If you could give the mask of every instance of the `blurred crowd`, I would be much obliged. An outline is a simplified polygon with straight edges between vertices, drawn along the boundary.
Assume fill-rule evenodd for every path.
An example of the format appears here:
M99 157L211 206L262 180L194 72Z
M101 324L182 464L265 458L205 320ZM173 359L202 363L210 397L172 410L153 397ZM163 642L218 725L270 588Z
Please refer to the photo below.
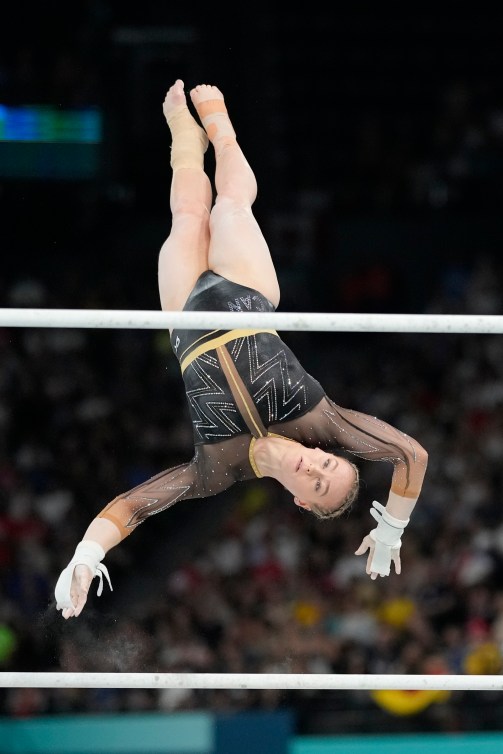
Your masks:
M337 403L381 417L419 440L430 454L423 493L402 541L402 574L372 582L354 552L372 523L368 510L373 498L384 502L392 470L385 464L359 464L363 482L359 501L347 518L323 523L296 508L285 491L263 479L233 488L225 497L183 503L145 523L106 558L115 590L91 599L80 619L64 622L52 601L54 586L91 518L119 493L192 455L192 434L178 367L166 332L4 328L0 330L0 671L225 672L500 674L503 670L503 345L501 335L286 334L282 336ZM206 66L202 25L201 44L180 48L117 42L117 29L136 25L137 8L125 12L112 0L90 0L79 22L61 13L56 24L43 6L25 29L22 5L12 11L25 30L22 42L13 34L0 50L0 104L48 103L65 107L102 106L117 143L106 149L107 186L19 186L0 180L6 272L0 278L1 307L154 308L158 304L142 287L162 237L168 226L168 180L152 185L159 165L169 159L164 130L158 143L137 121L159 115L164 89L181 70L199 79L203 70L229 90L259 177L259 211L267 221L285 285L282 310L402 311L413 299L424 313L502 314L500 251L503 125L501 86L494 73L500 44L487 19L466 45L469 25L457 26L436 49L437 14L417 26L416 47L371 13L335 30L314 14L273 18L273 11L250 18L250 36L262 41L255 58L243 40L224 47L219 68L210 37L211 63ZM2 689L0 695L3 712L17 718L56 713L205 709L219 711L290 707L298 714L299 733L370 730L476 730L502 727L503 701L498 692L320 692L177 690ZM346 258L341 270L334 238L347 217L409 218L418 212L425 225L414 254L404 234L400 258L430 281L428 291L398 278L385 253L371 262ZM463 247L462 238L471 211L480 220L480 239ZM250 90L261 126L260 138L249 123ZM146 3L144 26L155 30L155 4ZM311 93L317 107L299 107L299 91ZM447 231L458 223L463 259ZM294 196L307 196L311 205L296 212ZM179 24L171 6L162 27ZM367 229L366 252L380 242ZM148 204L154 193L163 210L156 214ZM114 148L121 164L110 169ZM440 226L438 246L430 241Z
M385 496L392 468L384 464L360 464L363 483L360 501L346 519L326 523L297 510L284 490L263 480L238 486L227 500L189 501L150 520L106 557L115 590L93 598L80 619L65 622L56 611L52 595L55 582L92 516L118 492L191 454L191 437L177 365L165 333L138 331L111 332L4 328L1 334L1 369L0 564L0 669L24 671L395 673L501 673L503 652L503 519L501 514L503 482L503 344L500 335L411 335L319 334L318 350L299 335L286 335L306 364L337 402L384 418L420 440L429 452L429 468L422 496L403 539L403 574L372 582L365 574L365 561L352 554L369 528L369 503ZM306 731L316 732L339 725L350 731L379 715L380 725L420 725L449 730L495 725L502 708L498 697L456 692L437 698L419 697L411 708L411 697L384 698L365 692L325 692L149 690L11 690L2 693L5 712L13 716L82 711L211 709L232 710L292 705ZM501 313L501 278L488 260L472 269L458 293L458 312ZM29 280L9 291L19 305L44 295L43 286ZM442 311L451 296L448 282L425 310ZM315 368L309 358L318 352Z

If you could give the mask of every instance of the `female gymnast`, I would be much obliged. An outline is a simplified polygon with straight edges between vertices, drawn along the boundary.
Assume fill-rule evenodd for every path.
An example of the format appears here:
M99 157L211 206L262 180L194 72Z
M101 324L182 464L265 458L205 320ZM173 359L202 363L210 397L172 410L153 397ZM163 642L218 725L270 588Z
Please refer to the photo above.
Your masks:
M89 525L68 566L62 571L55 589L56 605L65 619L81 615L93 577L99 576L98 595L103 591L103 575L110 581L103 557L145 520L179 501L215 495L237 482L260 477L273 477L292 493L294 503L323 519L339 516L353 503L358 491L359 475L357 466L333 451L347 451L360 459L388 461L394 466L386 507L374 500L370 512L378 524L363 540L355 554L368 553L366 571L372 579L390 574L391 561L400 574L401 536L420 493L427 465L427 452L417 441L380 419L339 406L328 397L320 384L306 371L273 329L235 329L228 331L173 330L170 334L172 347L179 360L192 421L195 449L191 461L164 471L112 500ZM189 93L202 128L190 112L182 80L177 80L167 93L162 108L172 136L170 205L172 217L171 232L159 252L158 277L161 306L165 310L275 311L281 297L271 254L251 209L257 194L256 178L239 145L221 92L213 85L198 85ZM215 202L203 162L209 139L215 152Z

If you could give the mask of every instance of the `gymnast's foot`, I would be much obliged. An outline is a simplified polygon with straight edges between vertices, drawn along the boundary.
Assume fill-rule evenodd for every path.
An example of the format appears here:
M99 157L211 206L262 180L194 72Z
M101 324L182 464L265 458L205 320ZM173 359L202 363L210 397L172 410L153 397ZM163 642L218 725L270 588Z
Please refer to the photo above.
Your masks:
M219 89L215 86L203 84L197 86L191 90L190 95L199 117L205 129L209 139L212 143L218 153L227 146L236 144L236 135L231 123L225 104L223 95Z
M196 121L190 112L187 105L183 81L179 78L169 89L163 103L163 112L171 132L172 139L171 158L171 163L173 170L181 168L202 168L204 154L208 145L208 138L205 132Z
M181 111L185 108L187 108L186 97L184 90L184 83L181 79L177 79L175 83L171 86L166 95L163 105L163 111L168 124L173 115Z

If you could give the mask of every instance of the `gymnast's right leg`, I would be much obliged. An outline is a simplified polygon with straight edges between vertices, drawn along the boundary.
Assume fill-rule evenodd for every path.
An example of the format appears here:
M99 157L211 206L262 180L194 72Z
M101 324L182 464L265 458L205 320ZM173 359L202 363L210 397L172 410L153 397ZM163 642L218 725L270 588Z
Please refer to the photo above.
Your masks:
M208 85L199 85L192 90L190 95L199 117L214 148L216 161L215 186L217 194L211 214L210 225L211 234L209 252L209 267L215 272L236 283L256 289L277 306L280 296L278 281L268 246L251 209L257 195L257 185L255 176L236 139L236 135L228 115L223 96L217 87Z

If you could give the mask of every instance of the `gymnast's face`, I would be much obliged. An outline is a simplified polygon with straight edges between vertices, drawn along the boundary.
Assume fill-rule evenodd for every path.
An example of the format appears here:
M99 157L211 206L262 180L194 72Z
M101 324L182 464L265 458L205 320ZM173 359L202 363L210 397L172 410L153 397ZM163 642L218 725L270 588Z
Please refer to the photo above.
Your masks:
M355 470L352 464L345 459L318 449L307 448L300 444L294 442L287 451L283 459L283 484L294 496L294 501L297 506L310 510L316 508L324 513L330 513L337 509L346 498L355 482Z

